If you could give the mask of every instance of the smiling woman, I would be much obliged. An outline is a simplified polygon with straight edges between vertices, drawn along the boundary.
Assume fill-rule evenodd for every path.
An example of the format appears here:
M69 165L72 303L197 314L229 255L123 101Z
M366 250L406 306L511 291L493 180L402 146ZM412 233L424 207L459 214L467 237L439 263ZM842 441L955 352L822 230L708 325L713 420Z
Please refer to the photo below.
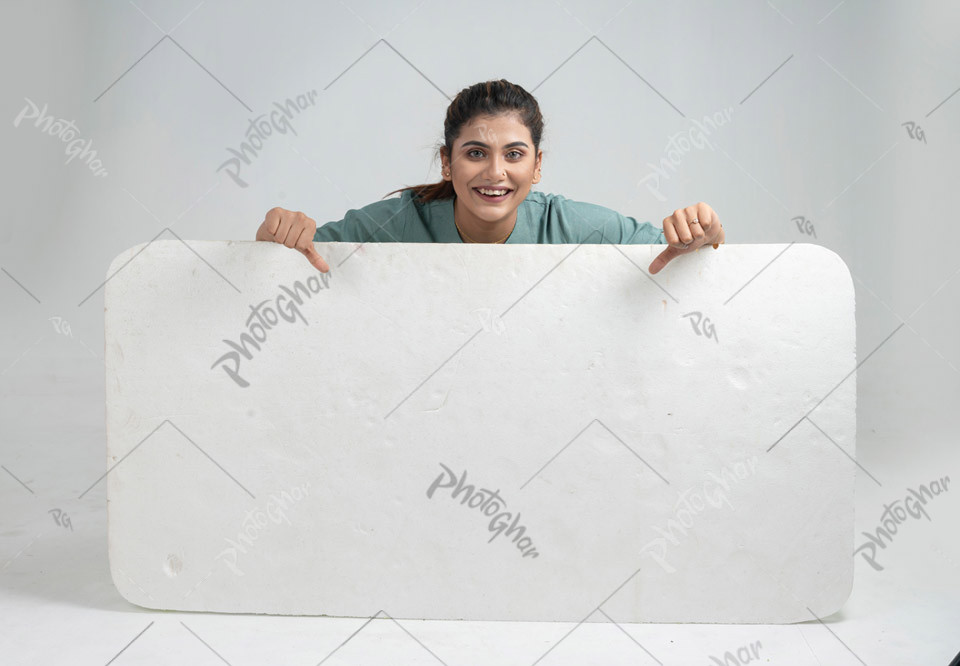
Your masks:
M442 180L436 183L405 187L387 194L401 192L401 196L375 202L361 208L348 210L343 219L320 226L301 212L275 208L267 213L255 239L282 243L305 254L314 266L325 273L329 268L312 243L325 241L386 242L565 244L594 243L669 245L649 266L654 274L675 257L698 249L708 242L715 248L725 241L723 229L713 209L703 202L677 210L663 221L663 229L596 204L570 200L561 195L530 191L540 181L543 153L540 149L544 123L537 100L523 88L504 79L479 83L461 90L448 107L444 124L444 143L439 147Z

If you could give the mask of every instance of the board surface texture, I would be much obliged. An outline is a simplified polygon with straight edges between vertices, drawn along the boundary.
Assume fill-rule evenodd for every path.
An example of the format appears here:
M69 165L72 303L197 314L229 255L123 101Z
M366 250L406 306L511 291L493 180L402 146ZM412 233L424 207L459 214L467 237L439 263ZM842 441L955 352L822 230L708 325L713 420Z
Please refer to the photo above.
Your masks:
M270 242L161 240L129 248L111 262L105 289L108 540L111 574L121 594L132 603L154 609L364 617L383 611L394 618L536 621L609 621L597 608L618 622L789 623L838 611L850 593L853 579L856 374L854 288L841 257L814 244L721 245L678 257L655 276L646 267L666 246L315 243L333 270L321 275L298 252Z

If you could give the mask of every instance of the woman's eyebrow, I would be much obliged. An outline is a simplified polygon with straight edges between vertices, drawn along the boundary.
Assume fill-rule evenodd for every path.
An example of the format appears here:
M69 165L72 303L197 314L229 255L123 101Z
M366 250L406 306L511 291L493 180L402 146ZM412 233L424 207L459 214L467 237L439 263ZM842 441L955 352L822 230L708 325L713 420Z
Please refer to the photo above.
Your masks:
M466 141L461 147L466 147L471 145L475 145L480 146L484 148L490 148L489 145L479 141ZM518 146L529 147L525 142L521 141L516 141L505 145L504 148L509 148Z

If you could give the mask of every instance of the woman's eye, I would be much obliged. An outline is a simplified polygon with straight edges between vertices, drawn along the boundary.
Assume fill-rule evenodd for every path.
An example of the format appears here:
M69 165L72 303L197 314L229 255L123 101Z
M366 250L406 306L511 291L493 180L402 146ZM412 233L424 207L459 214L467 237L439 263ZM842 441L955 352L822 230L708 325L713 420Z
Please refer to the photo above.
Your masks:
M508 154L516 154L518 159L523 158L523 153L518 150L512 150ZM468 151L468 155L472 155L474 153L480 153L482 156L482 151L479 149L473 149Z

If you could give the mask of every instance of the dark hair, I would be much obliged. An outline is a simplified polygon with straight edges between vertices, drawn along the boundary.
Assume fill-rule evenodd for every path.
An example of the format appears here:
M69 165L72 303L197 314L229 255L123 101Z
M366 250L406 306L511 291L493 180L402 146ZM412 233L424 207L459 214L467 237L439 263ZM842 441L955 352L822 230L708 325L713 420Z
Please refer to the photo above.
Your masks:
M464 125L479 116L494 116L506 113L516 113L523 124L529 129L534 146L534 156L538 153L543 132L544 122L536 99L523 88L504 79L478 83L460 91L447 108L444 124L444 144L438 144L437 153L445 145L448 157L452 155L453 144L460 134ZM414 190L414 197L423 202L454 197L456 193L451 181L442 180L437 183L405 187L388 193L385 197L396 192Z

